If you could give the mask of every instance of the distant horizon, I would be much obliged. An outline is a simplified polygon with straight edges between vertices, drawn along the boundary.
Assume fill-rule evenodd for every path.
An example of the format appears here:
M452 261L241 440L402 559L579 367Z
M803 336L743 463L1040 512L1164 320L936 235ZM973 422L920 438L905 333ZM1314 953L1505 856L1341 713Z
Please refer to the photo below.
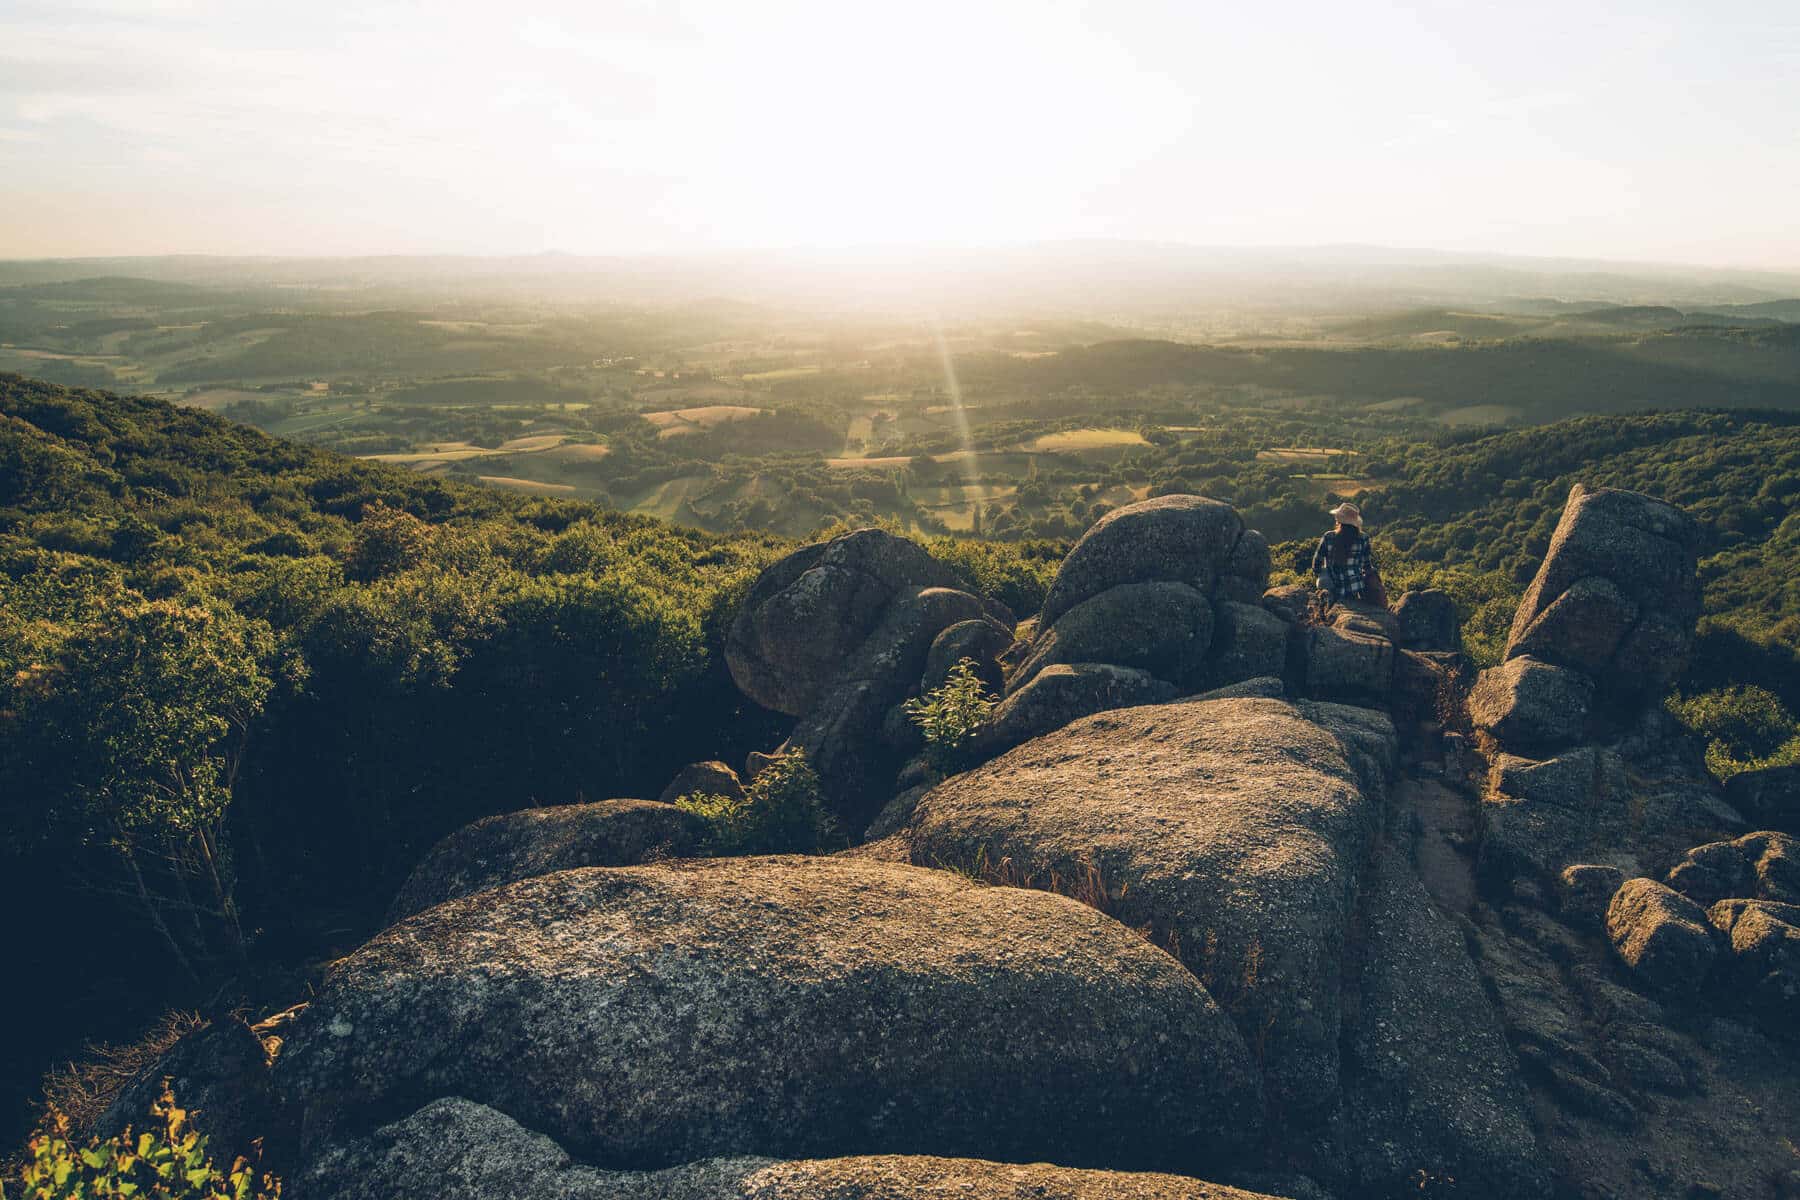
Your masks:
M1570 271L1596 267L1775 276L1800 276L1800 260L1792 264L1758 264L1590 254L1550 254L1459 249L1432 245L1346 242L1211 243L1130 237L1071 237L979 243L937 242L874 242L840 245L727 246L685 249L576 251L557 248L534 250L374 250L344 253L327 251L166 251L32 255L0 253L0 262L28 264L186 260L311 263L425 260L496 262L547 260L598 261L717 261L740 258L794 261L824 261L903 255L1003 254L1087 246L1252 257L1294 257L1304 261L1307 255L1349 254L1430 257L1458 263L1527 264Z

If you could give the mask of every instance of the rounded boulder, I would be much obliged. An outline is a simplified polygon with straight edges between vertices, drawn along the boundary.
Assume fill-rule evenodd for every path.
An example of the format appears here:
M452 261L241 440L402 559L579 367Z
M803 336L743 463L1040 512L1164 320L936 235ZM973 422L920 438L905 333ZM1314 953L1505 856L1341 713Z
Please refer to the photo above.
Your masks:
M616 799L581 804L528 809L484 818L452 833L436 844L410 875L388 911L389 925L443 902L527 878L576 867L635 865L655 858L688 856L700 852L708 830L704 819L673 804L633 799Z
M734 681L746 695L765 708L795 716L804 715L820 700L896 598L926 588L956 588L960 585L953 572L911 541L874 529L863 529L797 550L766 569L753 585L734 618L725 638L725 657Z
M1125 506L1106 514L1081 537L1064 561L1045 599L1041 625L1051 625L1076 605L1118 585L1163 580L1187 583L1210 600L1224 575L1236 579L1230 599L1256 599L1266 585L1269 563L1266 541L1249 530L1231 504L1195 495L1169 495Z
M565 871L437 906L381 934L335 967L276 1062L277 1082L296 1105L310 1150L378 1126L395 1108L455 1095L502 1111L599 1166L662 1167L712 1156L753 1153L785 1157L882 1152L985 1156L1100 1166L1200 1165L1223 1161L1258 1137L1262 1100L1248 1050L1227 1016L1190 972L1126 927L1074 901L1036 891L981 886L950 872L843 858L776 857L709 860Z

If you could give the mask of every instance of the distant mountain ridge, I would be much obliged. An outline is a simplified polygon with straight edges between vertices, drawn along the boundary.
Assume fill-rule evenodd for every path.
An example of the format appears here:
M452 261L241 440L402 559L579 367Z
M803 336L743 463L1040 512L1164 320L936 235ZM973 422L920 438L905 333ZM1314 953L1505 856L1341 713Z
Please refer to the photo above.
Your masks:
M1314 311L1500 302L1538 295L1568 302L1694 306L1800 304L1800 273L1351 246L1231 248L1090 239L985 249L864 247L833 251L752 251L691 255L582 256L563 253L491 257L434 255L298 258L184 256L0 261L0 288L117 275L210 286L377 289L428 283L453 291L510 291L547 298L669 303L706 297L830 306L858 311L923 308L949 314L1000 307L1022 311L1154 311L1185 305L1282 306Z

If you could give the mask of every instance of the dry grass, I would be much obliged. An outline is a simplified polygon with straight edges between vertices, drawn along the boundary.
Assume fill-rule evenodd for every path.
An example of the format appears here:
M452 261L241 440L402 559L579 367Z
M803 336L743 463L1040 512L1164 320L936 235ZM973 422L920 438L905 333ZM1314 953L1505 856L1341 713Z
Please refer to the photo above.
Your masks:
M709 431L723 424L746 419L759 415L762 410L752 407L736 405L711 405L674 410L642 413L642 417L658 428L658 438L667 438Z
M207 1024L196 1012L169 1011L136 1042L125 1044L90 1043L83 1049L84 1059L52 1070L43 1081L42 1092L46 1107L54 1107L66 1115L79 1139L84 1139L129 1082L168 1051L179 1039Z
M536 494L555 495L572 495L577 491L573 485L546 482L516 477L492 475L477 476L483 483L508 489Z
M546 453L545 457L553 461L582 463L597 461L606 457L612 452L608 445L596 443L567 443Z
M1116 450L1149 445L1142 435L1134 430L1088 428L1064 431L1043 435L1026 444L1022 449L1039 453L1077 453L1100 450Z

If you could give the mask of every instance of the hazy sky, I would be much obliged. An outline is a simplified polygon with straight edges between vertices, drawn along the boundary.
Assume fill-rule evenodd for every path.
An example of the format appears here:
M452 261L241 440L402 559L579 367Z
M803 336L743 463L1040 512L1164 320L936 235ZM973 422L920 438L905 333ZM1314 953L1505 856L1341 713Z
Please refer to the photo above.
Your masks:
M148 253L621 252L892 243L968 244L1093 236L1233 245L1356 243L1800 268L1800 0L1620 0L1157 2L763 0L365 3L271 0L0 0L0 256Z

